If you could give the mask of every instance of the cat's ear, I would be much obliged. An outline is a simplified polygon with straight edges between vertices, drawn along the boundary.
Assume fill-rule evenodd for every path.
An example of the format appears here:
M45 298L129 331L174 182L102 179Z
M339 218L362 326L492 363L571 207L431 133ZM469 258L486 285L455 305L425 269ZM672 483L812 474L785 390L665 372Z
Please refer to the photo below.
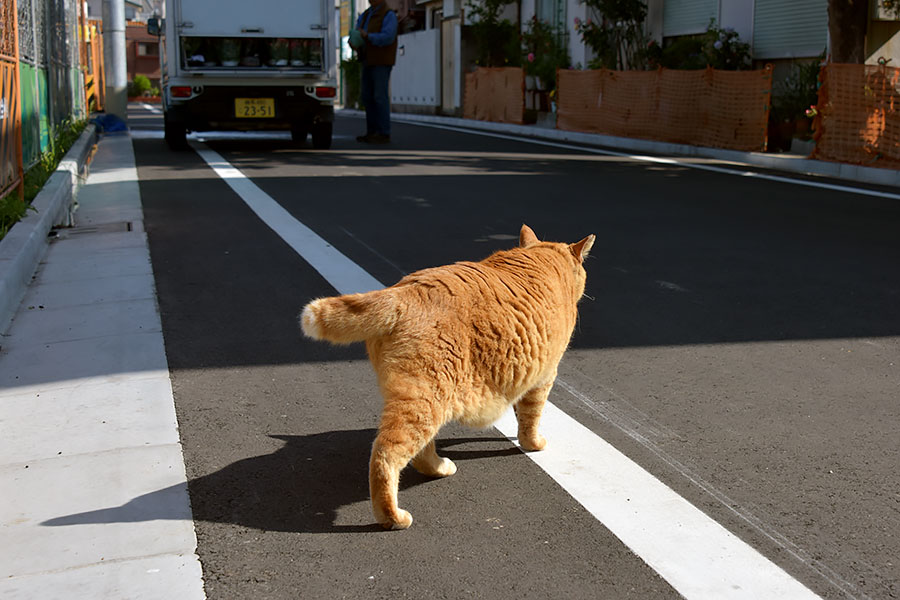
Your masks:
M595 235L592 234L578 242L569 246L571 252L579 263L583 263L594 243L595 239Z
M523 224L520 231L519 242L520 247L525 248L540 242L536 235L531 228L524 224Z

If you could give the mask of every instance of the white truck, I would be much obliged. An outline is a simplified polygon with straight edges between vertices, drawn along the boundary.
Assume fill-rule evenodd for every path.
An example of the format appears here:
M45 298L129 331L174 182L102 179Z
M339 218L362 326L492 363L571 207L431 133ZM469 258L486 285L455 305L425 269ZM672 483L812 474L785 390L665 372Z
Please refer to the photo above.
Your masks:
M336 32L334 0L166 0L166 19L149 19L147 31L160 37L161 83L166 143L173 149L185 149L187 131L290 129L294 142L303 143L311 133L313 148L326 149L331 145L337 75Z

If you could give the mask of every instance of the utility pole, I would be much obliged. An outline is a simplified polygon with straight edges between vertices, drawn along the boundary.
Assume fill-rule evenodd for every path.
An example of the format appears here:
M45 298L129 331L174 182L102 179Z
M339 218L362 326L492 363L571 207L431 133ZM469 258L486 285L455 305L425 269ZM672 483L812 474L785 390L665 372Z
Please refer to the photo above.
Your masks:
M106 82L106 88L105 109L108 114L113 114L125 120L127 112L127 75L125 29L125 11L124 0L103 0L102 8L103 26L103 41Z

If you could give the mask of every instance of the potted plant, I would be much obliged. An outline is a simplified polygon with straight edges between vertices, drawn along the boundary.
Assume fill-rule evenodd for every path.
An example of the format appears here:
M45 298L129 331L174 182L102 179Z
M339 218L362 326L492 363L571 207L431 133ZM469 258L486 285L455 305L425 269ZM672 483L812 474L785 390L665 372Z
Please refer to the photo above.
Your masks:
M519 66L519 34L517 26L508 19L501 19L500 16L507 5L512 4L509 0L483 0L479 3L471 2L467 4L468 11L467 20L471 22L464 30L463 35L473 40L476 54L474 62L477 67L512 67Z
M307 65L309 52L307 40L303 39L293 39L290 43L290 64L293 66L303 66Z
M807 112L817 104L819 64L823 54L820 58L810 62L793 64L788 76L773 87L772 102L769 124L770 149L790 150L791 141L795 135L805 139L810 138L810 117Z
M741 41L736 31L730 27L722 29L718 28L713 18L708 25L707 30L702 39L703 54L707 65L719 70L743 70L752 68L750 45Z
M279 38L269 41L269 58L268 62L270 66L287 66L288 64L290 51L288 40L283 38Z
M221 65L232 67L238 65L240 60L241 43L239 39L233 38L224 38L220 41L219 48L219 54L221 58Z
M548 23L533 17L529 22L526 30L522 35L522 51L524 58L522 62L526 78L526 88L529 84L528 77L533 78L535 88L541 91L550 91L556 88L556 73L558 68L568 68L570 64L564 32Z
M619 70L644 69L647 65L646 53L649 41L645 32L644 21L647 15L647 8L645 0L584 0L584 4L589 8L589 12L599 16L597 20L589 19L583 21L579 18L575 18L575 30L581 37L583 43L593 51L594 58L586 65L592 69L606 68Z

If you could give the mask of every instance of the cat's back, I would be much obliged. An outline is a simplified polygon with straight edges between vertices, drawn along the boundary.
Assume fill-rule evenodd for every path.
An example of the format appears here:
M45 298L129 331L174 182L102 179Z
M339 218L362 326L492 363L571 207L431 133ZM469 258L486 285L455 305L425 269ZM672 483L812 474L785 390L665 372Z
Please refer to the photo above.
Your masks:
M523 360L552 359L540 353L560 354L567 344L574 325L576 309L563 261L552 248L518 249L497 252L481 262L460 262L416 272L404 278L392 288L403 298L404 318L395 332L409 351L421 351L420 346L447 350L454 355L481 364L500 357Z
M514 316L531 310L540 311L555 308L559 309L570 303L573 309L575 303L566 291L568 284L564 276L564 269L552 250L518 249L500 251L479 262L463 261L415 272L405 277L392 288L402 296L408 312L419 318L429 312L434 320L454 319L463 321L481 316L488 317Z

